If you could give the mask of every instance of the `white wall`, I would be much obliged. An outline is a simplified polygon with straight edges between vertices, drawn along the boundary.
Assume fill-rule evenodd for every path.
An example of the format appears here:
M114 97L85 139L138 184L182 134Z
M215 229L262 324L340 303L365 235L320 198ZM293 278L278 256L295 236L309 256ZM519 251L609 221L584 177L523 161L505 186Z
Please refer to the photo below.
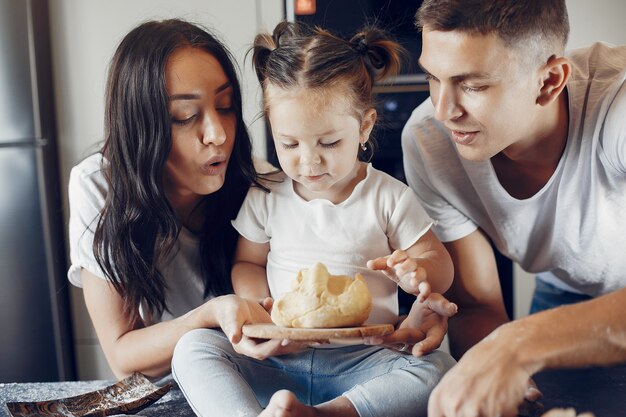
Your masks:
M250 124L261 110L260 104L261 96L250 62L244 67L244 56L258 30L271 30L283 15L283 0L105 0L51 0L50 5L51 33L59 147L64 201L67 201L67 181L71 167L96 149L103 136L104 102L104 89L108 63L119 41L131 29L144 20L181 17L214 29L225 42L242 68L243 75L242 84L244 107L244 119L248 122L256 154L264 156L264 127L263 120ZM79 379L113 378L100 349L86 311L80 290L72 289L72 298Z
M615 44L626 44L626 1L622 0L566 0L570 21L570 39L568 45L569 49L577 48L586 46L596 41L603 41Z
M626 27L624 23L626 15L626 0L566 0L570 21L570 38L568 44L568 50L587 46L596 41L603 41L615 44L626 44ZM514 316L518 318L527 315L534 286L534 276L524 271L516 264L514 274L514 291L515 295Z
M96 148L103 135L104 89L107 65L117 44L128 31L142 21L153 18L182 17L211 27L221 34L243 69L244 117L250 123L260 110L260 92L249 63L243 66L245 52L259 29L269 30L283 17L282 0L93 0L50 0L54 75L56 95L57 122L63 184L67 184L70 168ZM572 30L569 44L571 48L584 46L596 40L604 40L613 43L626 43L626 26L622 23L626 12L626 2L622 0L567 0ZM80 379L114 378L105 362L86 313L81 291L74 289L72 293L79 374ZM532 276L516 268L515 278L516 304L516 318L527 312L533 284ZM250 125L256 153L264 156L264 128L261 121ZM66 187L62 191L66 202Z

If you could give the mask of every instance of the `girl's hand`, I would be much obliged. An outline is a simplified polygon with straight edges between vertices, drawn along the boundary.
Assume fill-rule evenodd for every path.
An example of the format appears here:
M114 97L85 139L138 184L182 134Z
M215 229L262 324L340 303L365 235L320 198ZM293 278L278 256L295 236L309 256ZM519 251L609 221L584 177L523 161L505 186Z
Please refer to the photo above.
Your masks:
M438 293L433 293L423 302L414 302L409 314L392 334L382 337L375 337L366 339L367 344L377 345L383 344L397 350L410 352L415 356L422 356L431 352L438 348L441 344L447 331L448 326L447 319L457 313L457 306Z
M431 292L431 287L427 280L427 274L426 269L421 266L418 260L409 256L405 250L396 250L390 255L374 259L367 262L367 267L373 270L377 270L381 271L389 278L398 284L402 289L408 293L416 295L419 301L423 302L427 299Z

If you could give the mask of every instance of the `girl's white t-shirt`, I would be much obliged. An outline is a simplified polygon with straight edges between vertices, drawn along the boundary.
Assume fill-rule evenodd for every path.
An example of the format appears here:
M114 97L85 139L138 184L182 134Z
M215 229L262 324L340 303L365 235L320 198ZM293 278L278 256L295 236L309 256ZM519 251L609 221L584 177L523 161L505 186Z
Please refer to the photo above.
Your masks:
M419 203L413 191L396 179L368 165L366 178L357 185L350 196L338 205L324 199L304 200L293 190L293 181L282 172L275 174L265 183L270 189L270 194L258 188L251 188L233 225L248 240L259 243L269 242L270 246L266 269L271 296L276 300L290 289L298 271L310 267L317 262L325 264L331 274L354 276L357 272L362 274L372 295L372 309L367 323L397 323L398 316L397 284L386 277L381 272L368 269L366 265L368 260L391 254L394 249L407 249L429 230L432 222Z

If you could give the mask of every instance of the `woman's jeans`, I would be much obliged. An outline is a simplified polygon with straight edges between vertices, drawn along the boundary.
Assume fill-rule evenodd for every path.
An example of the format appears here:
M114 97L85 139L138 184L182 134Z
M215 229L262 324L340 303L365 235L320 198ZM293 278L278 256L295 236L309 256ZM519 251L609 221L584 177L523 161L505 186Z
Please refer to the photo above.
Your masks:
M326 402L343 395L351 402L361 417L426 416L428 396L443 375L456 362L446 353L437 351L420 358L375 346L352 346L333 348L309 348L302 352L273 357L261 361L236 353L231 344L222 332L210 329L195 329L181 338L175 349L172 365L172 373L189 403L196 414L203 417L257 416L268 403L271 396L280 389L287 389L293 392L302 403L315 405Z

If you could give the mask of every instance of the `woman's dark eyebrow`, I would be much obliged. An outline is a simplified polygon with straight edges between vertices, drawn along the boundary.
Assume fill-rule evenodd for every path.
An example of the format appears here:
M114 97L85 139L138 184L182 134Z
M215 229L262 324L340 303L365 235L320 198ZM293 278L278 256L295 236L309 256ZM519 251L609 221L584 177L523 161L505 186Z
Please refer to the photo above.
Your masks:
M228 81L226 82L218 87L217 89L216 87L215 93L217 94L231 87L232 87L230 81Z
M200 98L200 94L175 94L170 96L167 98L171 101L180 100L196 100Z
M186 93L176 94L168 96L169 101L182 100L196 100L200 98L200 94ZM232 86L229 80L215 89L215 94L217 94L232 87Z

